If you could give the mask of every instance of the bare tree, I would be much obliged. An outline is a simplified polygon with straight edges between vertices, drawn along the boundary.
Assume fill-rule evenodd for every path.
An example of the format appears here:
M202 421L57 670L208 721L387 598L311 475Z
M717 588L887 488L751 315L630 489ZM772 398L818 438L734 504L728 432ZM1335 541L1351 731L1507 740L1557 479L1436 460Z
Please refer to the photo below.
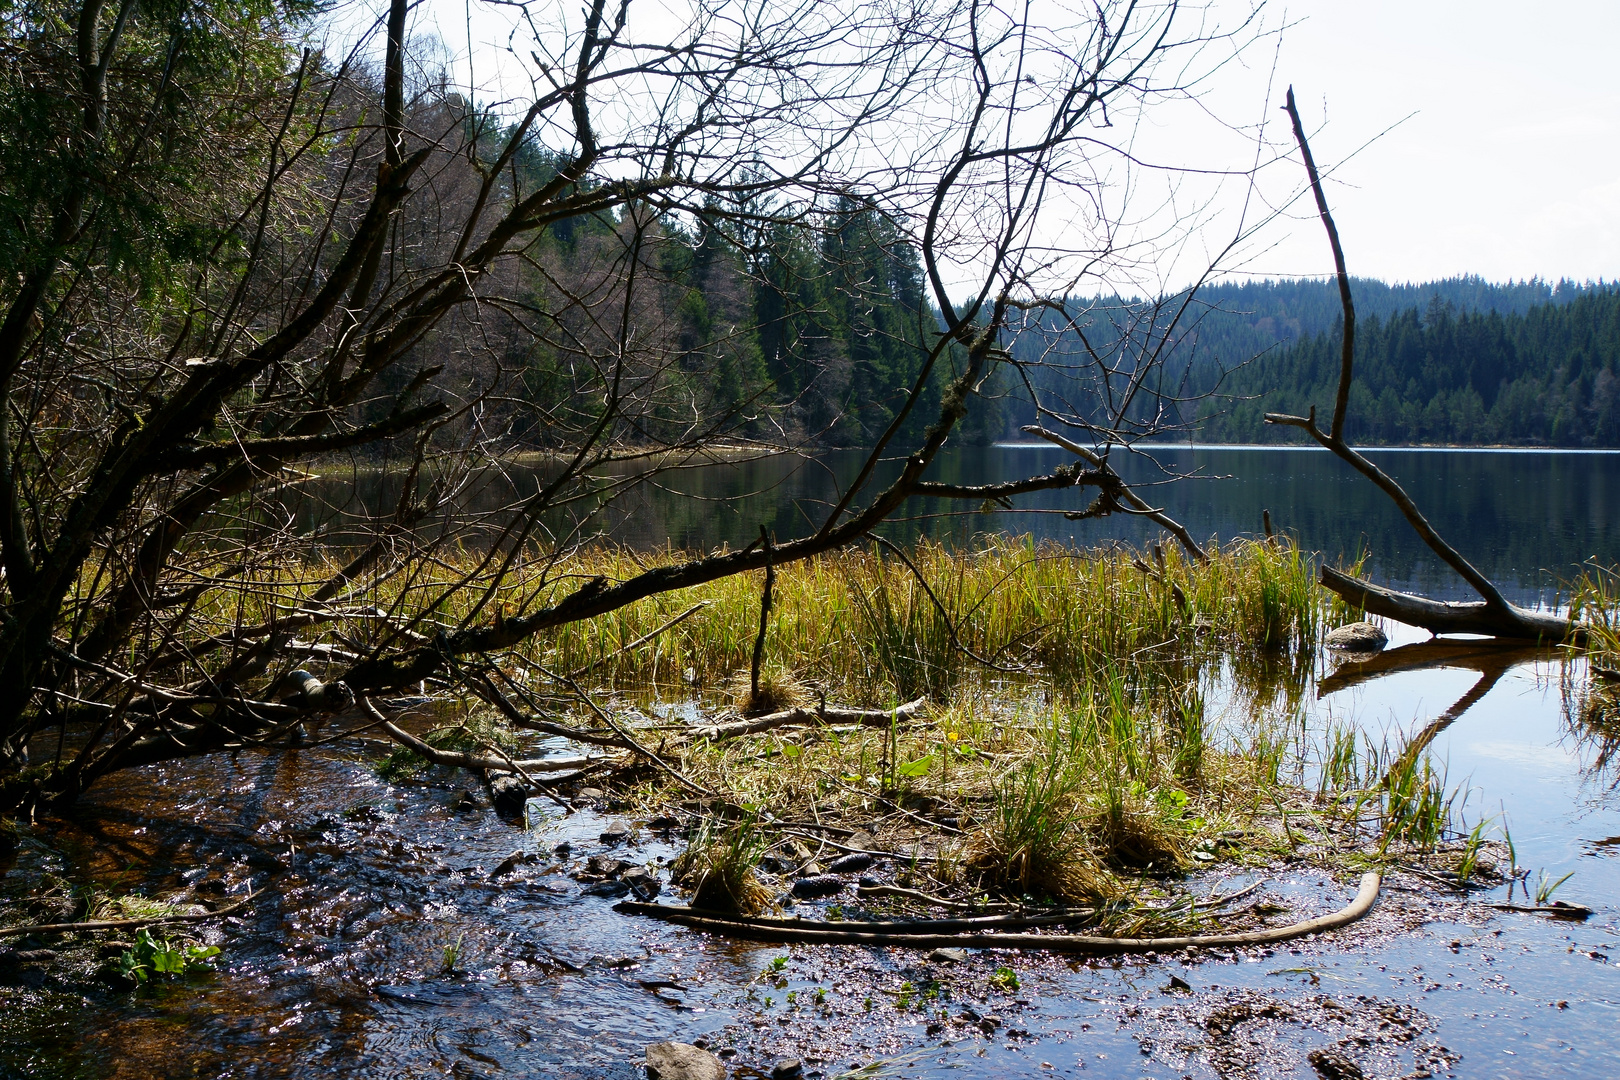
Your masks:
M295 17L272 3L225 10L211 21L86 0L9 8L5 47L28 72L7 87L7 108L41 136L31 159L5 158L7 192L32 177L7 238L21 272L0 286L0 542L6 593L0 652L0 808L72 799L110 771L179 757L288 743L313 715L362 707L365 726L387 723L372 698L432 680L481 697L515 721L647 752L604 712L600 731L560 729L502 690L489 659L542 633L652 596L855 544L918 495L977 504L1047 489L1099 488L1098 512L1132 505L1120 478L1098 457L1008 483L967 487L928 480L928 469L999 370L1014 368L1009 336L1118 251L1112 234L1061 250L1043 213L1092 197L1114 119L1193 92L1196 76L1243 43L1166 4L1103 3L1071 24L1047 28L978 0L895 6L768 0L697 0L676 39L635 37L630 5L593 0L578 27L546 25L543 10L518 7L533 38L536 94L510 114L479 107L429 72L411 72L407 0L392 0L380 24L382 69L294 47ZM623 580L569 583L557 569L607 498L740 437L762 404L745 398L717 411L696 397L660 251L679 230L718 222L742 265L750 237L814 225L818 213L853 195L894 223L919 257L931 303L918 311L914 375L862 466L805 536L656 566ZM284 494L310 478L293 463L376 444L405 460L393 507L351 538L343 566L298 581L308 541ZM470 515L459 500L500 462L516 417L549 455L538 490L495 514ZM1152 388L1154 342L1101 408L1116 432ZM446 579L434 551L476 523L478 558ZM517 376L539 349L557 386L538 402ZM597 222L588 244L560 261L554 237L574 221ZM387 576L420 596L409 608L373 588ZM898 476L879 485L884 460L899 460ZM451 624L428 623L425 612L452 609ZM159 240L131 243L145 225Z

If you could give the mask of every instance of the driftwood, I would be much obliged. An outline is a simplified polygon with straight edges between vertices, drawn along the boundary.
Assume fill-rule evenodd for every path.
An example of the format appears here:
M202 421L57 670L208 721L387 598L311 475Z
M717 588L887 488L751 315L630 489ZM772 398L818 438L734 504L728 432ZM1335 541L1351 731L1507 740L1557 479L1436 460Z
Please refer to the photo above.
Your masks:
M1349 277L1342 247L1290 87L1284 104L1305 164L1311 190L1331 247L1343 313L1340 375L1330 430L1324 433L1317 425L1314 405L1306 417L1267 412L1265 423L1297 428L1369 479L1391 499L1425 544L1479 594L1483 601L1463 604L1445 603L1384 588L1323 567L1320 583L1352 606L1436 633L1468 633L1507 638L1562 641L1582 636L1570 619L1529 611L1509 602L1489 579L1440 536L1404 489L1391 477L1346 442L1343 435L1353 377L1355 314Z
M47 934L59 934L127 929L162 925L204 922L230 915L243 908L252 900L261 894L262 890L248 894L239 901L209 912L145 918L127 918L51 924L38 924L0 928L0 938Z
M925 712L926 698L919 698L890 710L862 710L831 707L807 708L797 707L753 718L726 723L693 727L689 733L695 738L722 739L757 733L795 725L859 725L869 727L887 727L892 723L903 723L915 719Z
M1240 947L1275 943L1343 927L1366 915L1377 898L1381 879L1377 872L1363 874L1357 894L1349 905L1331 914L1281 927L1240 933L1143 938L1019 933L889 933L855 929L867 924L788 920L743 920L694 911L690 908L651 904L619 904L614 910L651 917L726 936L780 943L861 945L932 950L939 947L1034 950L1091 955L1171 951L1184 948Z

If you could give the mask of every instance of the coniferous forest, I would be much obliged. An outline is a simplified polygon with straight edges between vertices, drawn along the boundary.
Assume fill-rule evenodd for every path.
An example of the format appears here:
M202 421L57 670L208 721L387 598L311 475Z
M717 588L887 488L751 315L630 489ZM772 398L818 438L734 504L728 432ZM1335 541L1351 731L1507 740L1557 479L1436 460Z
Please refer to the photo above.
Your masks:
M1346 436L1358 443L1620 447L1620 292L1611 285L1537 281L1496 284L1470 277L1413 285L1355 279L1352 286L1357 309L1356 366ZM1177 315L1169 358L1160 367L1180 383L1164 384L1124 423L1139 435L1223 443L1287 443L1301 440L1298 430L1266 425L1265 412L1307 413L1313 405L1330 409L1339 374L1342 324L1336 287L1329 281L1285 280L1205 287L1184 311L1161 301L1152 311L1136 301L1097 301L1075 306L1077 330L1067 336L1123 369L1134 362L1131 341L1151 341L1148 326L1162 334L1171 311ZM1072 343L1065 362L1052 362L1033 379L1036 393L1067 404L1085 395L1090 355ZM1002 403L1008 438L1035 418L1026 394L1020 401Z

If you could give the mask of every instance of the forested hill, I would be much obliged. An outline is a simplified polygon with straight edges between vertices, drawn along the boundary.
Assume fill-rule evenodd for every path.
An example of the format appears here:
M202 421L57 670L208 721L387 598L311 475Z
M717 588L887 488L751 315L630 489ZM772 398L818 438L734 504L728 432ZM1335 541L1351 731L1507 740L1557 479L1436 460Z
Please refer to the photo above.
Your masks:
M1519 308L1510 296L1481 291L1479 298L1503 301L1468 309L1434 287L1425 303L1391 313L1361 299L1373 290L1359 289L1354 382L1346 434L1353 441L1370 444L1497 444L1569 447L1620 447L1620 292L1613 287L1580 288L1562 286L1540 303ZM1340 327L1337 318L1330 329L1269 353L1226 375L1220 386L1221 396L1200 403L1196 438L1220 442L1293 442L1303 437L1299 432L1263 424L1267 410L1303 414L1314 404L1328 410L1334 398L1340 360Z
M1358 320L1358 356L1351 433L1363 442L1620 446L1613 416L1617 300L1614 284L1532 280L1503 283L1463 277L1417 284L1351 279ZM1090 349L1109 360L1116 392L1150 341L1169 331L1171 343L1156 379L1166 398L1140 397L1126 423L1140 434L1190 434L1210 442L1288 442L1302 437L1297 431L1264 426L1264 411L1303 411L1332 404L1338 371L1341 307L1335 281L1295 279L1206 286L1190 303L1099 299L1073 305ZM1051 330L1014 341L1013 353L1029 364L1030 385L1038 392L1081 412L1099 399L1097 368L1073 334ZM1026 394L1003 403L1007 437L1035 418ZM1111 422L1098 404L1095 423Z

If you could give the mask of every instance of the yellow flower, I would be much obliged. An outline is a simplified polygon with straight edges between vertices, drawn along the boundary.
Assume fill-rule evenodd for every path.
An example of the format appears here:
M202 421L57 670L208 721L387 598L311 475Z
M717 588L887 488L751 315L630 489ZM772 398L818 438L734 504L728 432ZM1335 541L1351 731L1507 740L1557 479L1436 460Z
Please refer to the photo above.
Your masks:
M958 733L955 731L949 731L946 736L948 742L953 743L957 742L959 737Z

